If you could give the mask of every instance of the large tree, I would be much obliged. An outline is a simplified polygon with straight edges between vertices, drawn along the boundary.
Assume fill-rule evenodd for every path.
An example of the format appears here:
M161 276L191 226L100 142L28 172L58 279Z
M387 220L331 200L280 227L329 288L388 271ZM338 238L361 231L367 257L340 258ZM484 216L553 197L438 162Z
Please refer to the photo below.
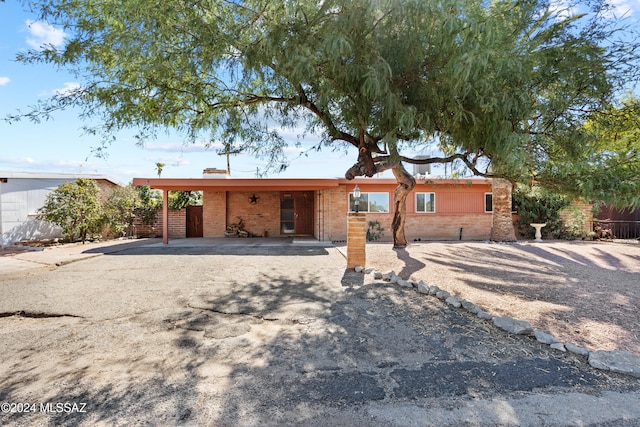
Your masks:
M622 82L635 78L629 65L639 51L634 41L614 39L620 27L602 19L607 6L598 0L580 2L588 14L571 16L565 11L555 11L546 0L281 0L194 0L190 1L144 0L113 1L69 0L36 0L29 3L50 23L64 27L70 36L63 47L29 51L18 58L24 62L46 62L74 69L83 84L75 92L60 94L35 107L31 117L39 117L68 106L82 106L85 116L98 117L106 135L128 127L139 129L141 138L150 137L157 128L169 127L185 132L193 141L205 135L212 141L226 141L240 149L268 157L273 164L283 163L284 140L269 124L292 128L304 122L308 130L322 135L322 144L344 144L357 148L357 161L345 174L349 179L391 169L399 184L394 198L393 245L405 246L404 225L405 201L415 182L402 163L459 163L475 175L506 178L512 181L533 177L542 184L551 165L563 164L573 171L586 160L580 147L586 135L584 121L594 112L607 110ZM407 157L408 149L437 148L443 155L422 159ZM558 170L548 176L557 181Z

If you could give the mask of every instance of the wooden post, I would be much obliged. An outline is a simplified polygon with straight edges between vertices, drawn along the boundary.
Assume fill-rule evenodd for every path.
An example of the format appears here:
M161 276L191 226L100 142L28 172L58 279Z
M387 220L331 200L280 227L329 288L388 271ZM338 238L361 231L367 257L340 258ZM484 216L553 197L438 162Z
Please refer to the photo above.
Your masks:
M168 205L169 201L168 194L168 190L163 188L163 225L162 223L163 231L163 244L168 244L168 239L169 229L168 225L169 217L169 212Z
M356 213L352 212L348 214L347 256L347 268L351 269L357 266L366 267L366 231L367 229L366 214L362 213Z

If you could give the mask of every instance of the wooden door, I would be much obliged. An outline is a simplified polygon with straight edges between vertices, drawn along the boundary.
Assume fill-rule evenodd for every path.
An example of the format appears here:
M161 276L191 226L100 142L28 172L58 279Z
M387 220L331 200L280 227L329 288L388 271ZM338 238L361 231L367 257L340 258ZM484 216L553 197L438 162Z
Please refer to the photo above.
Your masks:
M280 214L281 234L302 235L313 235L314 201L314 191L284 192L281 195Z
M311 191L307 191L303 192L294 192L294 200L295 234L300 235L313 235L314 193Z
M203 237L203 206L187 206L186 211L187 220L186 223L186 237Z

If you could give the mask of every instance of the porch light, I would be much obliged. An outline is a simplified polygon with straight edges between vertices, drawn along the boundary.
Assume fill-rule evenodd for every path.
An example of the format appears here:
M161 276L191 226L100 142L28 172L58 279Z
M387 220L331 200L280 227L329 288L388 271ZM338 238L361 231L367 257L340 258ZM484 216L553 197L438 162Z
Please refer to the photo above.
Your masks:
M356 185L353 190L353 194L355 205L355 212L358 213L359 213L359 204L361 193L359 188L357 184Z

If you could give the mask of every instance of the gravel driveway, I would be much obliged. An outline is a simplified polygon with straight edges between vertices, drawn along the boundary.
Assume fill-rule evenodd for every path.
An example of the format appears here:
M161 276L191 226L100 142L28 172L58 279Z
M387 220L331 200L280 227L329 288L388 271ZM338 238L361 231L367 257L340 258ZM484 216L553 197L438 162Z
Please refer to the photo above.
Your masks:
M293 425L316 426L393 426L426 425L440 426L637 425L640 421L640 381L636 378L591 368L581 356L554 351L530 338L510 335L463 311L450 308L442 302L384 282L366 282L363 275L344 270L345 260L336 248L296 246L268 247L170 247L140 246L61 265L42 265L0 274L0 396L2 425L75 425L260 426Z

